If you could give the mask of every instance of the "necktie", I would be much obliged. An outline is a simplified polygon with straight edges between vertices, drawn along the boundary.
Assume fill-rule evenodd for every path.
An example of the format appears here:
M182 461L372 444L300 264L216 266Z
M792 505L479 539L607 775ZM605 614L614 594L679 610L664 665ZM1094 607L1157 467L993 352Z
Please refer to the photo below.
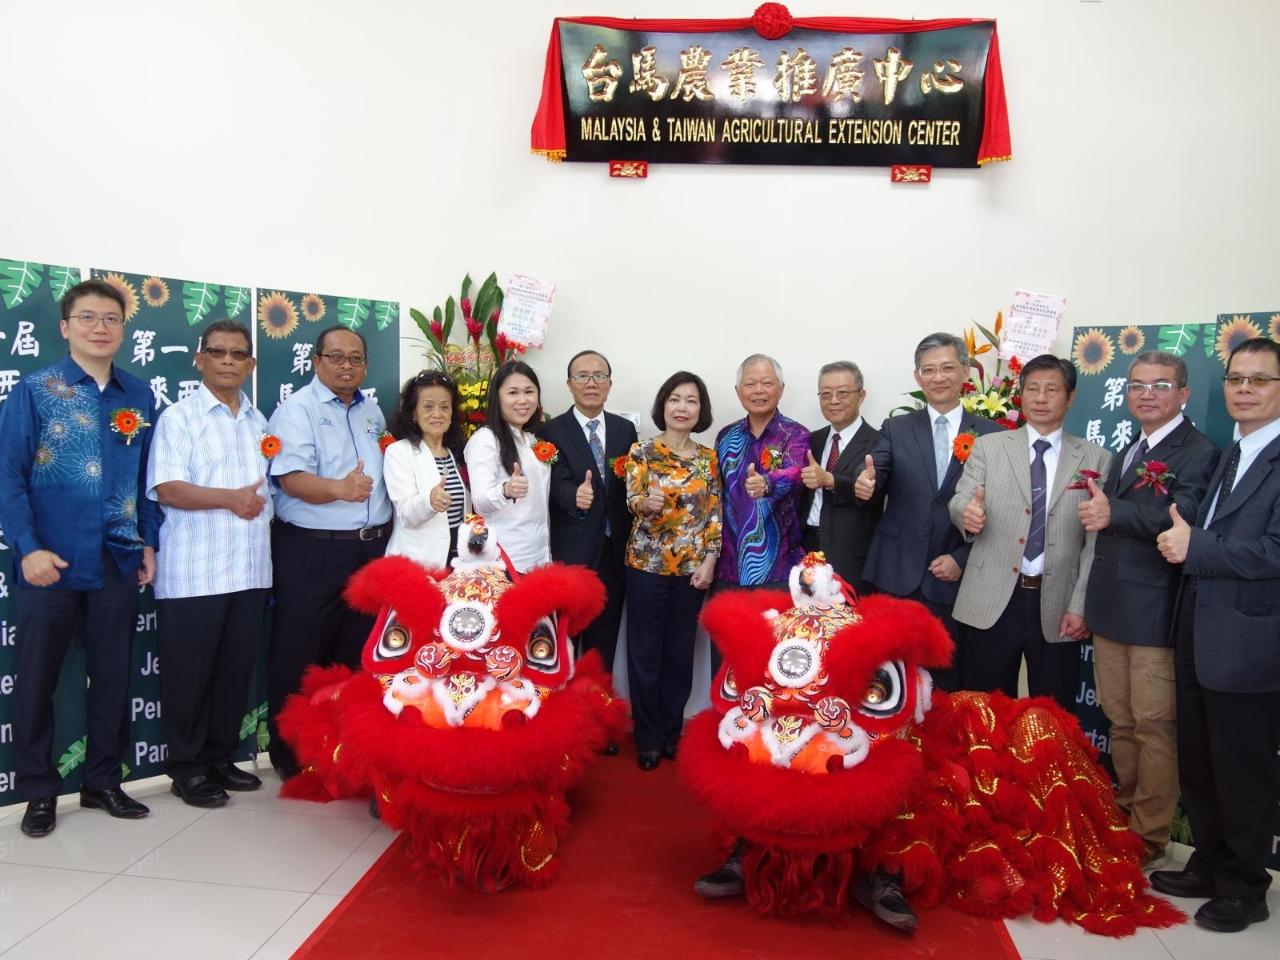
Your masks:
M586 422L589 433L588 443L597 467L597 475L601 482L602 486L606 486L605 461L603 445L598 432L600 424L599 419L593 419ZM611 524L606 511L605 533L608 537L611 533Z
M948 435L948 425L946 416L940 414L935 421L933 434L936 472L936 485L940 490L952 455L951 446Z
M1126 460L1124 470L1126 472L1140 462L1146 455L1149 449L1147 441L1144 436L1135 448L1130 453Z
M840 433L834 432L830 451L827 458L824 469L828 472L833 472L840 455Z
M1229 496L1234 485L1235 479L1241 456L1240 441L1235 441L1230 448L1228 457L1216 495L1216 500L1209 501L1213 504L1211 517L1218 513Z
M1045 514L1047 495L1047 473L1043 455L1050 447L1050 443L1042 438L1034 442L1035 457L1030 466L1030 475L1032 499L1032 519L1024 551L1024 558L1030 560L1039 556L1044 552L1046 519Z

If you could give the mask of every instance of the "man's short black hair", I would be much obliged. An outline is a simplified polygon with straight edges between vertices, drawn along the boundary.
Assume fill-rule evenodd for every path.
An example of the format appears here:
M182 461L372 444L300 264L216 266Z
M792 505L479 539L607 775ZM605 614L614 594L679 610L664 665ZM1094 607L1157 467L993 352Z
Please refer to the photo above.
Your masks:
M1019 375L1019 390L1024 390L1028 374L1039 371L1056 370L1062 375L1068 394L1075 392L1077 383L1077 369L1071 361L1048 354L1042 354L1025 363Z
M200 337L199 349L202 353L207 346L209 340L214 334L221 333L235 334L243 337L250 355L253 353L252 336L250 330L242 323L229 319L221 319L211 323L205 328Z
M1231 366L1231 362L1238 353L1272 353L1280 367L1280 343L1269 339L1260 337L1247 340L1237 345L1230 353L1226 369L1229 373Z
M608 359L604 354L597 350L591 349L587 349L578 352L568 361L567 368L567 378L572 378L572 365L579 359L585 356L594 355L600 357L605 363L610 379L612 374L611 365Z
M342 331L349 332L355 335L360 339L366 359L368 359L368 353L367 342L364 336L357 330L352 329L342 325L333 325L321 331L317 337L314 350L317 355L322 353L324 348L323 345L326 337L332 333Z
M125 300L121 292L114 286L101 279L89 279L74 285L64 294L60 301L61 317L64 321L69 320L73 306L80 297L91 295L96 295L111 299L119 305L122 316L126 310Z

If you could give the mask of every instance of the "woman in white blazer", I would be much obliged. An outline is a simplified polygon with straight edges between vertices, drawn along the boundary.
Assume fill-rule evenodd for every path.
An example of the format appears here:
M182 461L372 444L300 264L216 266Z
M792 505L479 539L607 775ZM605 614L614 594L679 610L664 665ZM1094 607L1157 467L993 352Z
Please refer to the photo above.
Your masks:
M550 561L548 513L551 463L538 456L539 449L545 458L552 445L538 440L532 431L542 420L539 383L534 370L522 361L507 361L491 377L486 407L487 426L476 431L466 445L465 454L475 511L484 517L518 573Z
M404 384L394 422L395 434L400 438L386 449L382 473L395 510L395 525L386 551L387 555L404 555L429 568L445 568L457 552L456 533L470 507L457 451L461 449L463 433L463 411L455 380L444 372L423 371Z

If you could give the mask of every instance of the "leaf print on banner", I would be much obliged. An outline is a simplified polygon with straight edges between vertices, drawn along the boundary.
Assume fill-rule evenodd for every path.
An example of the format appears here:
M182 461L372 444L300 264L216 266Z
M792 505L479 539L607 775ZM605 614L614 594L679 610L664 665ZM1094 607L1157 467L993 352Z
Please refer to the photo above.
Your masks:
M59 776L65 778L72 771L83 763L86 757L87 735L68 745L67 750L62 754L57 763L57 769Z
M223 289L223 300L228 319L236 319L249 303L251 298L250 289L245 287L227 286Z
M377 330L381 331L399 321L400 309L399 302L375 301L374 313Z
M199 282L185 281L183 285L183 300L189 325L194 326L203 321L217 304L220 289L219 285Z
M1197 324L1181 324L1161 326L1158 333L1158 349L1183 357L1189 348L1195 345L1197 338Z
M338 302L338 322L352 330L360 328L368 317L370 310L370 301L366 299L340 298Z
M81 273L78 268L57 266L50 266L48 280L51 295L55 302L60 301L67 291L81 280Z
M42 278L42 269L40 264L34 262L22 261L0 260L0 292L7 307L13 309L20 305L40 283Z
M250 710L242 719L239 736L241 742L257 733L260 720L266 717L267 711L267 703L262 703Z

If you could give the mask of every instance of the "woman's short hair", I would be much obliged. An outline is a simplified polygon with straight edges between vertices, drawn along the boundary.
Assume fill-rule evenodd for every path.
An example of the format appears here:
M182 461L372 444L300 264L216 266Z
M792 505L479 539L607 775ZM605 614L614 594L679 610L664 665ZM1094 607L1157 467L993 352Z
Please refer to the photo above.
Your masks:
M425 388L434 386L444 388L449 394L452 406L451 420L443 439L444 447L456 453L461 452L464 436L464 414L462 402L456 382L450 374L437 370L424 370L405 382L400 394L398 405L392 420L391 432L398 439L408 439L416 449L424 437L414 417L420 391Z
M704 381L697 375L687 371L678 371L669 377L658 390L651 412L652 420L659 430L665 430L665 403L675 389L686 384L692 384L698 392L700 405L699 415L692 432L699 433L709 428L713 421L710 397Z

